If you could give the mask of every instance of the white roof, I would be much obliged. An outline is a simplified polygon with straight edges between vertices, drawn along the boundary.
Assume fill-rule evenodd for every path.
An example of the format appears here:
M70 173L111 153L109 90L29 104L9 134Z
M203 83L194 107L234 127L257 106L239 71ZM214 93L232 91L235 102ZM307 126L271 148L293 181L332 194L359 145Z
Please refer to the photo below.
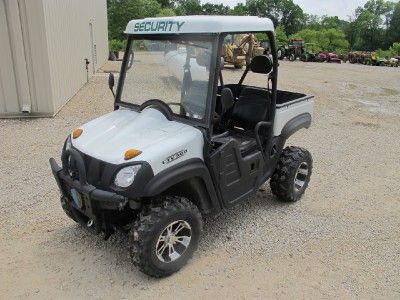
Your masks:
M261 18L253 16L176 16L172 17L148 18L136 20L131 20L127 25L125 33L130 34L162 34L199 33L244 32L259 32L274 31L274 26L272 21L267 18Z

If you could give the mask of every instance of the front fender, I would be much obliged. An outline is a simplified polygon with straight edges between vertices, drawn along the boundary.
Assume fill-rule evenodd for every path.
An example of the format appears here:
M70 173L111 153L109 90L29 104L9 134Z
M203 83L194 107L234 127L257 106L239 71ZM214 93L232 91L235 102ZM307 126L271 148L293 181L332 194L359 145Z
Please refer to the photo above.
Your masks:
M198 203L202 210L212 210L220 207L216 192L208 169L203 161L197 158L193 158L173 166L159 173L148 182L144 188L143 193L143 197L153 197L161 194L171 188L185 181L193 179L200 179L206 190L200 192L203 196L199 198L200 203Z

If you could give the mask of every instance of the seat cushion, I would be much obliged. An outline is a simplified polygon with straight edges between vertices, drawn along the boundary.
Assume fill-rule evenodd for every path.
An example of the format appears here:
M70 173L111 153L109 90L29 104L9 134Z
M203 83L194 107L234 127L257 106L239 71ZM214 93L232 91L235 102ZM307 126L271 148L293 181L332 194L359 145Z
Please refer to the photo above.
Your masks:
M258 146L255 138L251 132L247 132L236 130L231 130L229 136L236 140L237 141L239 145L239 149L243 157L257 150Z
M270 105L270 98L267 90L260 89L251 87L246 87L242 92L240 96L233 109L232 116L232 122L234 127L238 127L242 128L246 130L254 130L255 126L260 122L266 120L268 113L268 109Z

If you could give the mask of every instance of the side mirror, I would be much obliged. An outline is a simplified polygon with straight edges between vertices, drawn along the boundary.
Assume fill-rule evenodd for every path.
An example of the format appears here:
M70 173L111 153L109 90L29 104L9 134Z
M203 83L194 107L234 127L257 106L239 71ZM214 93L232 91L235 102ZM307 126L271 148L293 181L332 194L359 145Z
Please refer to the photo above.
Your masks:
M115 99L115 94L113 89L115 84L114 74L110 72L109 75L108 82L109 88L111 91Z
M261 55L259 56L255 56L252 60L250 66L251 71L255 73L265 74L269 74L272 71L273 67L273 62L270 56L268 55Z

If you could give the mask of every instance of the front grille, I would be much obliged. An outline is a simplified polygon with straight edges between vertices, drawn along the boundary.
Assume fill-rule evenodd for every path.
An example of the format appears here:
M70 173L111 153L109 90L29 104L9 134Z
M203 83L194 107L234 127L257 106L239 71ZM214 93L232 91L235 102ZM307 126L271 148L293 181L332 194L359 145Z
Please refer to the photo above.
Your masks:
M111 185L114 173L116 170L116 166L92 157L83 153L76 149L75 150L79 153L83 159L85 167L86 173L87 182L92 185L99 189L108 190L110 185ZM68 167L68 172L74 180L79 180L79 176L78 169L76 165L76 162L71 155L69 160Z

